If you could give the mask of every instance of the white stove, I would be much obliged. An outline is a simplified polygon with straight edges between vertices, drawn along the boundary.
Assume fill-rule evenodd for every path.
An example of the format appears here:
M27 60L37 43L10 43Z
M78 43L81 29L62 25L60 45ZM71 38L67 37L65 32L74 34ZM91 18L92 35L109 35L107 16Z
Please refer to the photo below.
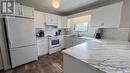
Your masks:
M61 40L60 36L51 36L53 37L48 37L49 41L49 54L51 54L61 50L60 45L61 47Z

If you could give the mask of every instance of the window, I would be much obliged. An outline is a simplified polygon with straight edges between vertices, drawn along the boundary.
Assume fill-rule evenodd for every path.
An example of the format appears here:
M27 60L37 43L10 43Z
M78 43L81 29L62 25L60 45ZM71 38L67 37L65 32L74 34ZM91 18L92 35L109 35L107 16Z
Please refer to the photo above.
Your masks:
M88 33L88 27L90 24L91 19L91 15L84 15L86 16L82 16L69 19L68 22L71 27L74 33L75 32L80 32L84 34L86 34L87 31Z
M86 23L74 24L74 31L77 32L87 32L88 30L88 22L86 22Z

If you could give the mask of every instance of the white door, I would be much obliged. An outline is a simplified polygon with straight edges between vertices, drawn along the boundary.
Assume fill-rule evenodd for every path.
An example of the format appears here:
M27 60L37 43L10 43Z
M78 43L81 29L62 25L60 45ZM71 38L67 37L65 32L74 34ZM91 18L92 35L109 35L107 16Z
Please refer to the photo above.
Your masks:
M9 41L10 42L9 45L10 43L10 48L16 48L25 46L32 45L36 44L36 39L34 27L34 20L32 19L18 18L13 17L9 17L6 19L7 25L7 29Z

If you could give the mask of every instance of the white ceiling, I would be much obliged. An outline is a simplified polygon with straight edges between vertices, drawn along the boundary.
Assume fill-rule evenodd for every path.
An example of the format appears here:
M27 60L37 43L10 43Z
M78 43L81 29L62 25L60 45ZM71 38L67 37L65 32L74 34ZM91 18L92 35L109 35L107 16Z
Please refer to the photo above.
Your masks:
M18 1L25 5L33 7L37 10L43 11L51 13L60 14L64 13L68 13L75 10L83 7L90 4L100 1L106 1L104 0L60 0L61 5L60 8L56 9L53 8L51 4L51 0L20 0Z

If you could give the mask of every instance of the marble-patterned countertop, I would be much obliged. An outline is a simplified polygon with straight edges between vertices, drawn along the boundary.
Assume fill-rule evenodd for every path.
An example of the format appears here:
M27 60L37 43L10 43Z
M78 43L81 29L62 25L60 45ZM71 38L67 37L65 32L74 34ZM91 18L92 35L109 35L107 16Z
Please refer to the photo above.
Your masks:
M98 40L90 38L87 38L92 40L87 40L87 42L81 44L67 49L62 51L64 52L62 53L64 53L73 57L91 65L94 67L95 67L107 73L130 73L130 43L127 41L123 41L107 40Z

